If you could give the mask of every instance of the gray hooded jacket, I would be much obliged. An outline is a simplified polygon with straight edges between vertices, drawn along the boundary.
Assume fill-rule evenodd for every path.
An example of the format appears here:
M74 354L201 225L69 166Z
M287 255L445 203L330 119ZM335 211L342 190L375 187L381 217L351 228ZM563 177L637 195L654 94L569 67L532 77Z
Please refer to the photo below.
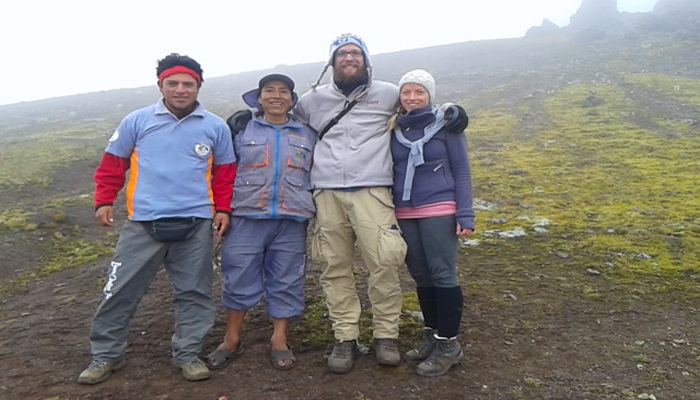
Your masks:
M398 103L398 88L394 84L374 80L370 86L367 95L359 102L332 128L316 143L313 159L314 165L311 172L311 184L314 189L334 189L381 186L388 187L393 185L390 145L391 134L387 132L387 122L396 111ZM332 118L336 117L364 86L357 87L349 96L345 96L333 81L302 95L293 113L319 133L327 125Z

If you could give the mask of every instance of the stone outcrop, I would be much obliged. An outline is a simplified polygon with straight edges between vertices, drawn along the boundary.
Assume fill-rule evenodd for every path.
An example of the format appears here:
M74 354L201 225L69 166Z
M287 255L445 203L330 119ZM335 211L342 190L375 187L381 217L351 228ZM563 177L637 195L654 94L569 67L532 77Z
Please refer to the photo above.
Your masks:
M541 27L531 27L526 34L527 37L539 37L562 33L570 34L579 41L590 41L604 39L620 25L622 19L617 9L617 0L583 0L580 7L575 14L571 16L569 25L563 28L559 27L545 19Z
M642 13L620 13L617 8L617 0L582 0L581 5L575 14L571 16L569 25L561 28L546 19L542 22L542 26L529 28L525 37L541 37L562 34L569 35L578 41L594 41L603 40L609 37L624 37L628 39L637 39L646 35L661 34L677 39L686 39L697 40L700 36L700 0L658 0L652 12Z
M570 28L576 31L594 29L605 29L613 27L619 22L619 13L617 7L617 0L584 0L578 10L570 19Z
M561 28L549 20L545 18L543 21L541 26L537 27L532 27L526 32L525 37L540 37L549 36L561 33Z
M637 31L658 32L665 33L682 38L687 37L700 37L700 1L696 0L658 0L652 12L642 18L637 25Z

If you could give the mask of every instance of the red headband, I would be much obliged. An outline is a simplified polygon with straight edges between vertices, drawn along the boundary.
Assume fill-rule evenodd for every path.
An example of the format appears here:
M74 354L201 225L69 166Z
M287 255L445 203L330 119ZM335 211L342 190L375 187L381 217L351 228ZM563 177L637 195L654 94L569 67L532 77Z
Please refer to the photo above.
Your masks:
M159 76L159 83L162 83L163 80L168 77L175 74L183 74L181 73L187 74L191 76L196 80L198 84L201 84L201 77L194 71L190 69L183 66L177 66L164 70Z

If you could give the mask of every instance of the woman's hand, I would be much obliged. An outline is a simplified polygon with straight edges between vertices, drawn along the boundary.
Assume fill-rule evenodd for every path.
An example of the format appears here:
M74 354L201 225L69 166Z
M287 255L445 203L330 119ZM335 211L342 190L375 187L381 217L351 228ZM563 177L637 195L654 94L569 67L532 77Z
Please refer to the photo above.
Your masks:
M458 222L457 227L456 234L461 237L469 236L473 233L473 229L468 228L462 229L461 225Z

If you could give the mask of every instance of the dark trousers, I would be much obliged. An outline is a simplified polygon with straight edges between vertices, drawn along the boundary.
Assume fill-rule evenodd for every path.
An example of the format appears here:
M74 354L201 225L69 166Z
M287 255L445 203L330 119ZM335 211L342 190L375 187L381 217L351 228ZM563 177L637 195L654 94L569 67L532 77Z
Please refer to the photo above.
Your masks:
M451 338L458 334L463 310L463 295L457 279L456 262L458 245L459 241L456 232L456 221L454 215L447 216L413 219L403 219L398 221L408 248L406 262L410 274L416 283L418 296L426 326L437 330L439 336Z

